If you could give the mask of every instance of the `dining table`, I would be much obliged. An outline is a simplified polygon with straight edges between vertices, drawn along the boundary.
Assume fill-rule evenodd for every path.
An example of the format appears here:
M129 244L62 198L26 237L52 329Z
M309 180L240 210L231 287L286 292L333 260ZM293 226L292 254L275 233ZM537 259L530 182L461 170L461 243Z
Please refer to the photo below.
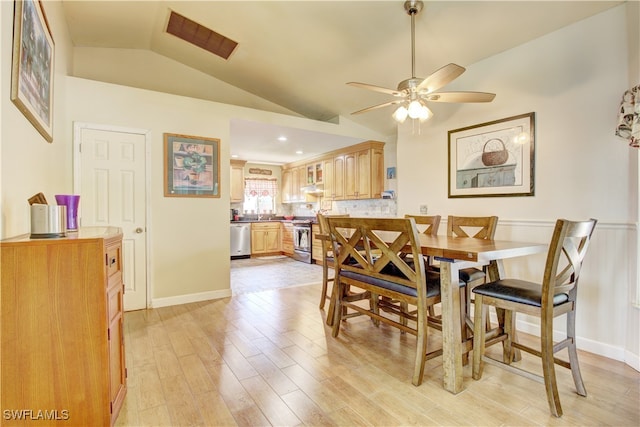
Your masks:
M443 362L443 386L447 391L456 394L463 390L463 353L463 347L465 343L460 319L462 311L459 288L459 271L463 268L478 266L487 266L488 281L494 281L504 277L504 269L503 260L510 258L525 256L545 252L549 249L547 244L504 240L493 240L465 237L435 236L420 234L421 253L425 256L430 256L439 262L440 270Z
M548 244L505 240L492 240L467 237L455 237L440 235L435 236L420 234L421 253L425 256L430 256L439 262L440 270L441 305L442 331L443 387L455 395L463 390L463 356L467 351L466 346L471 344L468 336L463 339L463 329L460 320L462 313L459 285L459 269L470 267L487 266L488 280L493 281L504 278L504 269L503 260L510 258L525 256L546 252L548 248ZM328 234L317 235L317 239L329 239ZM329 313L334 305L333 296L330 304Z

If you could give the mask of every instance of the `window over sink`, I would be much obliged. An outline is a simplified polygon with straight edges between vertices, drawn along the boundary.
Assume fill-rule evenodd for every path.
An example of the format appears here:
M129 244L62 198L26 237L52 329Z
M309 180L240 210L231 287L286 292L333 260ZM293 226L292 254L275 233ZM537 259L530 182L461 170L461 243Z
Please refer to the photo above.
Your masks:
M276 208L276 198L278 185L276 178L245 178L245 189L243 207L244 212L259 214L270 214L275 212Z

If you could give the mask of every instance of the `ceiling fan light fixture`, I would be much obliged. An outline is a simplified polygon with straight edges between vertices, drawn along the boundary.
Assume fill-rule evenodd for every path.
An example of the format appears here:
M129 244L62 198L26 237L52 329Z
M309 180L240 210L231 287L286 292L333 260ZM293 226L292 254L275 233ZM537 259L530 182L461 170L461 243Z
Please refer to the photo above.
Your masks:
M408 116L408 111L406 107L403 106L399 106L393 114L393 117L396 122L400 123L404 123L406 120Z
M408 109L408 116L413 119L417 119L421 116L421 112L423 105L419 100L414 100L410 102Z
M462 66L452 63L446 65L433 72L425 78L416 78L415 67L415 16L424 8L423 0L405 0L404 5L405 12L411 17L411 77L400 82L395 90L369 84L357 82L347 82L348 85L386 94L401 99L394 101L390 101L368 107L351 113L355 115L393 105L401 104L402 106L396 109L392 115L393 119L399 123L404 123L409 118L422 122L427 120L434 115L425 104L429 102L461 103L478 102L491 102L496 94L481 92L458 91L446 92L435 92L461 75L466 70Z
M420 110L420 116L417 118L422 122L423 122L431 118L433 115L432 111L425 105L423 105Z

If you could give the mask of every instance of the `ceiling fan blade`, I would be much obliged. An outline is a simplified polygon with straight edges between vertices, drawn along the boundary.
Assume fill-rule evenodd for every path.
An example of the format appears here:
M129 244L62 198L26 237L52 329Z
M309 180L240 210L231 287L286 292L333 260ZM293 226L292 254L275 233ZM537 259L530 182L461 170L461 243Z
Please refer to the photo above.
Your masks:
M371 111L377 109L396 104L399 104L404 102L404 100L394 100L392 101L391 101L376 105L359 110L351 113L353 115L359 114Z
M406 96L405 92L400 92L396 90L369 84L356 82L348 82L347 85L348 85L365 89L379 92L392 95L397 97L402 96Z
M465 72L465 68L454 63L450 63L442 67L423 80L417 87L415 90L430 93L444 86L452 81Z
M437 93L428 94L423 96L424 99L431 102L465 103L482 102L491 102L497 96L493 93L477 92L439 92Z

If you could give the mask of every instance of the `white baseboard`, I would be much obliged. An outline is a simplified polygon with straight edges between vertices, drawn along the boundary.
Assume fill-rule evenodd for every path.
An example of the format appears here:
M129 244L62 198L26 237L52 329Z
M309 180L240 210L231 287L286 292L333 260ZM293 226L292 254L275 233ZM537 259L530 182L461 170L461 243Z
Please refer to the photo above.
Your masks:
M223 289L225 290L212 291L190 294L181 295L170 297L152 299L150 308L157 308L203 301L212 300L230 297L232 296L231 289Z
M629 351L625 351L625 363L637 371L640 371L640 358L639 356L634 354Z
M635 355L621 347L617 347L578 336L575 341L578 349L592 353L615 360L623 362L635 369L640 371L640 359ZM531 323L520 320L516 320L516 330L535 336L540 336L540 326L536 324ZM562 332L554 332L554 341L558 342L567 336ZM492 316L492 322L497 322L496 316Z

